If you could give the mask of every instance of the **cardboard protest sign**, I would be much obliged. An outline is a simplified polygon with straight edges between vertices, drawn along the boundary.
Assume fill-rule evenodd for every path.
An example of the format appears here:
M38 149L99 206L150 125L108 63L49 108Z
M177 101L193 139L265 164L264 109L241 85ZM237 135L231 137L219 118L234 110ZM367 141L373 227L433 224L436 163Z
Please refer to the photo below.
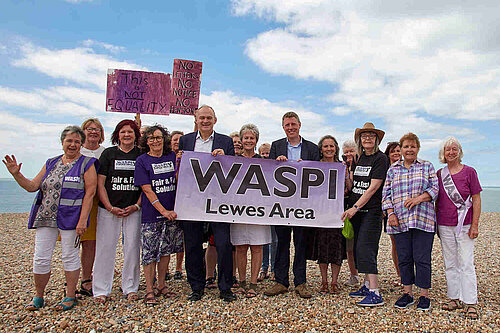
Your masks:
M191 221L208 221L268 225L304 226L327 228L343 228L341 217L344 210L344 196L345 166L341 163L331 163L308 161L292 161L282 162L266 159L258 159L230 156L216 156L206 153L184 151L180 166L175 208L179 220Z
M171 90L171 79L170 74L149 72L127 70L115 69L108 69L106 103L106 111L164 115L168 115L169 111Z
M201 82L202 62L178 59L174 59L171 102L170 109L170 113L176 114L193 115L196 108L198 109Z

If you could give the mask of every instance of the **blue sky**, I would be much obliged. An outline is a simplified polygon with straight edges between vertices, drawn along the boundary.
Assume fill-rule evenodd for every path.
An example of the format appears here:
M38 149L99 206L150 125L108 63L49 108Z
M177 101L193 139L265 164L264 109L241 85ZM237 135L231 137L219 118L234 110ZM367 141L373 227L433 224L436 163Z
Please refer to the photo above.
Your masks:
M381 147L409 131L416 133L422 140L420 157L431 160L438 169L437 153L440 141L450 135L458 136L465 150L464 162L476 168L483 185L500 185L500 158L494 153L500 142L500 24L496 18L500 5L496 0L457 1L347 0L341 1L245 0L221 1L129 1L79 0L15 1L3 0L0 13L0 141L0 154L17 154L26 176L34 176L46 159L60 152L59 133L67 124L80 124L85 118L97 116L103 121L108 138L116 122L133 114L105 113L106 72L108 68L134 69L171 72L174 58L190 59L204 62L200 102L214 106L218 116L217 131L227 133L237 130L245 123L253 122L261 129L261 144L284 136L280 124L281 115L288 110L298 111L302 121L301 135L315 142L323 135L332 134L341 142L352 137L355 129L368 120L387 132ZM144 124L161 123L169 128L190 131L193 119L188 116L143 116ZM10 177L5 168L0 167L0 177Z

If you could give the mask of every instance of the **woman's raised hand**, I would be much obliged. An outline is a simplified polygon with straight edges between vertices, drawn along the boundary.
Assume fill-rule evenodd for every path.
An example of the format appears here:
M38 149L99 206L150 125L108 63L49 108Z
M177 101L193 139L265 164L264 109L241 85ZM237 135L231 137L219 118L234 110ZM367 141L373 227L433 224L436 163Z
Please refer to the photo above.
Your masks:
M8 156L10 155L5 155L4 159L2 161L6 166L9 172L13 175L19 173L22 165L22 163L20 163L18 164L16 159L14 155Z

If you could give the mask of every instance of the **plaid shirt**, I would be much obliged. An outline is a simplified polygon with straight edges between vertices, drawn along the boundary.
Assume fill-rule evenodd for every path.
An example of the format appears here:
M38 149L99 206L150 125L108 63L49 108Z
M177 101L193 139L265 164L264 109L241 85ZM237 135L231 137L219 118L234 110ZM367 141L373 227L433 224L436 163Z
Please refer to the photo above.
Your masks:
M395 228L387 224L387 234L393 234L407 232L410 228L419 229L428 232L435 232L435 227L436 217L433 203L436 199L439 191L437 175L431 162L418 159L407 169L404 165L404 160L396 162L389 168L383 190L382 210L393 208L400 225ZM432 198L432 202L423 202L414 207L410 210L404 207L404 203L407 199L419 196L426 191Z

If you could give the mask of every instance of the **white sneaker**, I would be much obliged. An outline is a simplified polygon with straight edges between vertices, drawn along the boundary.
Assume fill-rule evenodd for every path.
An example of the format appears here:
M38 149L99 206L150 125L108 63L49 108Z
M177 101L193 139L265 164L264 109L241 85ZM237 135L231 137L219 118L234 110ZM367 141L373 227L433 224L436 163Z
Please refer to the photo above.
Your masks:
M359 285L360 281L360 280L359 276L354 275L350 275L350 278L344 283L347 285L351 286L355 286Z

